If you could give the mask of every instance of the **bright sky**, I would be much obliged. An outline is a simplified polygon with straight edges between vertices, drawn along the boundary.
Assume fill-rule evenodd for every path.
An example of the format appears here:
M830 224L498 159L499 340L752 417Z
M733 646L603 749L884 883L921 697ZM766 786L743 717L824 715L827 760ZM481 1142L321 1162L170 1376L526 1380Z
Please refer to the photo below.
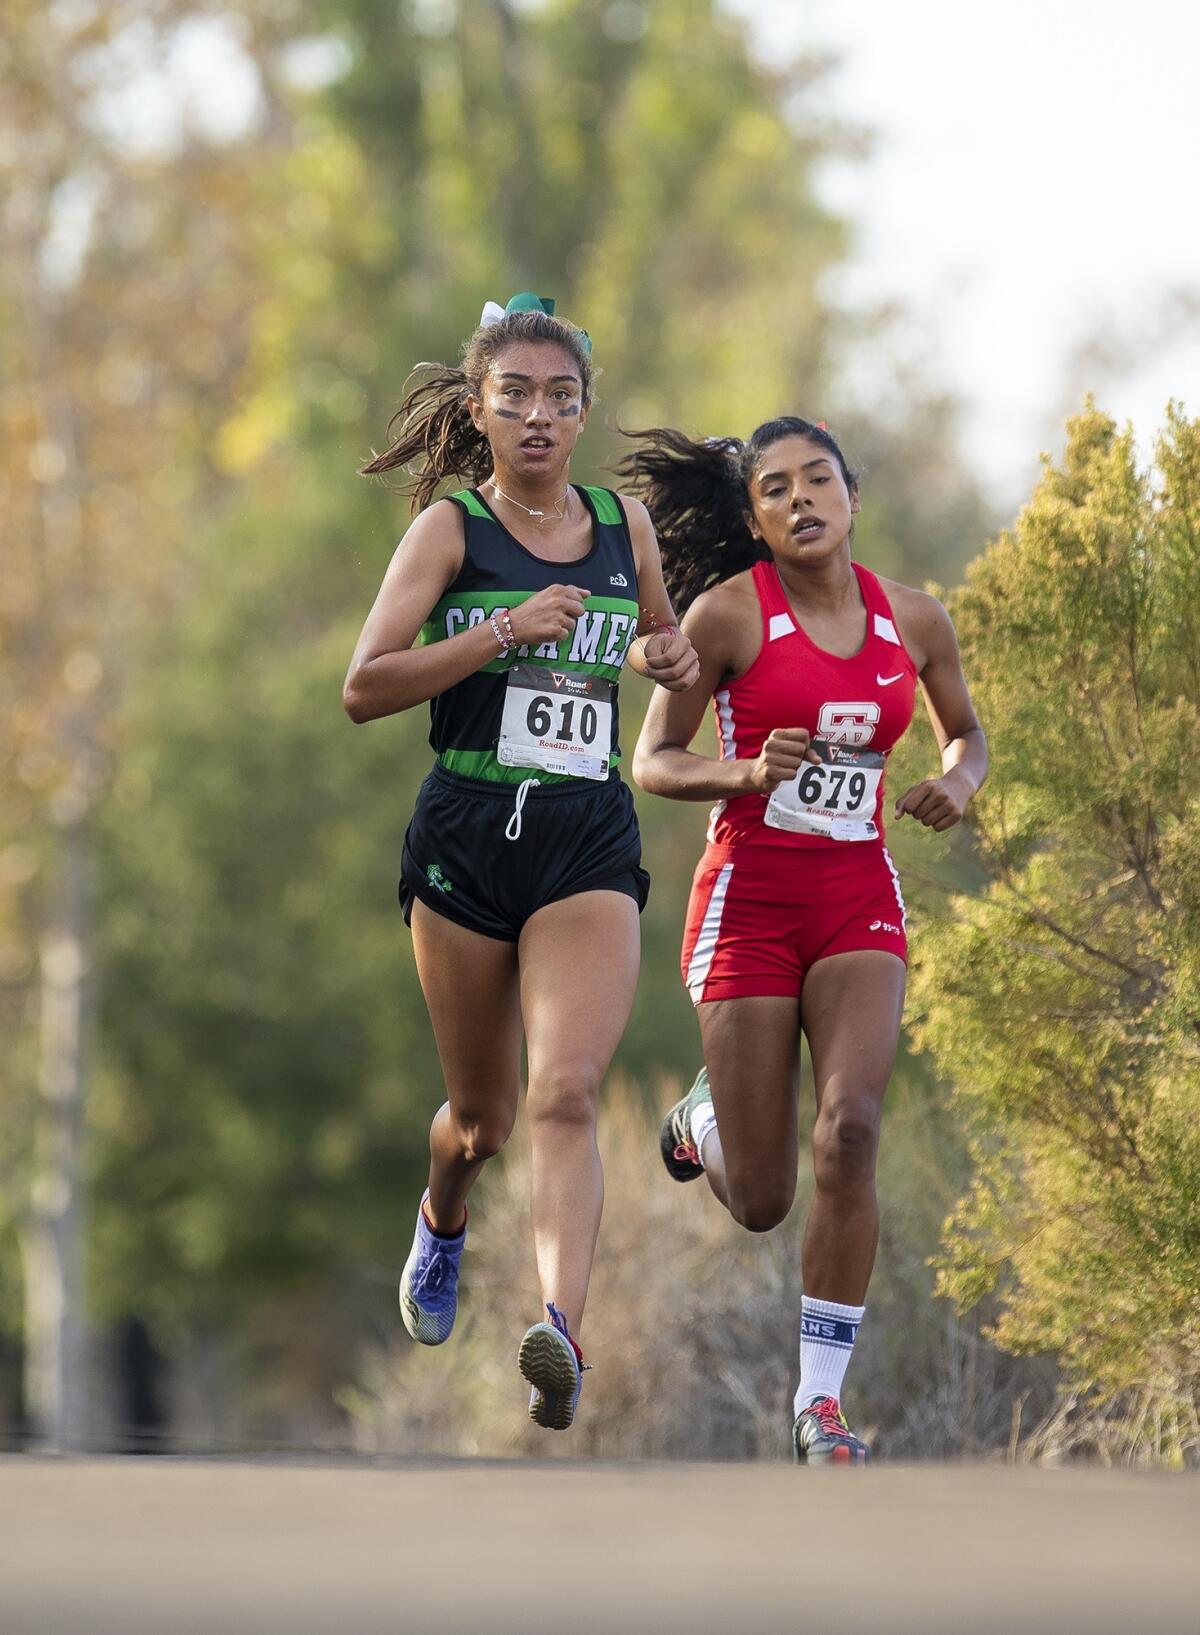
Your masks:
M1059 448L1061 419L1089 387L1118 420L1132 419L1147 445L1171 396L1200 413L1200 7L1172 0L1014 0L987 6L956 0L729 0L754 19L769 55L807 45L842 56L822 96L831 113L876 132L873 158L828 169L822 193L858 226L852 265L839 277L836 296L847 304L898 299L908 308L907 351L965 400L967 450L993 497L1008 505L1027 493L1041 448ZM1111 366L1082 363L1077 349L1098 337L1112 357ZM869 367L857 389L870 393Z

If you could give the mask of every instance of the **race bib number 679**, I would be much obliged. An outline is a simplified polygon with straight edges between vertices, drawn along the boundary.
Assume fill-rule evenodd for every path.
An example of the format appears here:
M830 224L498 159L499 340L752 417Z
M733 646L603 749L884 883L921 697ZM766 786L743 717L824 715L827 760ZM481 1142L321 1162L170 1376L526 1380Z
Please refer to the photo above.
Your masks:
M811 747L821 757L821 765L805 762L793 778L777 787L769 799L764 821L768 826L792 832L814 834L845 841L863 841L878 838L874 815L886 758L880 752L813 739Z
M601 677L560 672L529 664L515 664L508 673L497 756L502 765L535 768L558 774L601 780L608 779L612 737L613 683Z

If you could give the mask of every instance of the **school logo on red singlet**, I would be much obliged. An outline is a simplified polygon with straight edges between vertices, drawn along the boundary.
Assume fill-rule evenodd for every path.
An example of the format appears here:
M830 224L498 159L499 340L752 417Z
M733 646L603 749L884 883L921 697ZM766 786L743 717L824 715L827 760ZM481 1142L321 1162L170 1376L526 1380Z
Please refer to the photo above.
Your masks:
M862 747L870 743L881 716L881 708L876 702L828 702L821 706L816 736L828 742L847 746Z

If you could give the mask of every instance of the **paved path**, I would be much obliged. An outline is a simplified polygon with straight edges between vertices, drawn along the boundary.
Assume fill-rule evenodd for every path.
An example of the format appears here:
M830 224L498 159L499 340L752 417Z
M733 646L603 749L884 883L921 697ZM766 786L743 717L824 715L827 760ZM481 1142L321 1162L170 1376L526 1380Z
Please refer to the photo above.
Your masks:
M1200 1633L1200 1477L972 1467L880 1467L866 1471L798 1471L786 1466L631 1466L518 1463L353 1464L152 1459L66 1461L0 1458L0 1630L5 1635L429 1635L675 1635L769 1635L785 1631L942 1635L1167 1635Z

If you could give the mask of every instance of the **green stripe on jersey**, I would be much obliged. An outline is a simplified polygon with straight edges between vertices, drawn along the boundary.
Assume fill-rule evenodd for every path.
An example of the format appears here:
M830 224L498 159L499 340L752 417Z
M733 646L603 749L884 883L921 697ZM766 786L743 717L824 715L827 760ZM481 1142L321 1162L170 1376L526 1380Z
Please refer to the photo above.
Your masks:
M445 749L438 756L438 763L449 771L461 776L494 783L501 783L515 786L531 778L537 778L543 786L571 784L584 787L587 781L579 777L548 773L541 769L501 765L493 751ZM610 769L618 764L620 757L615 751L610 754L609 763Z
M597 519L600 523L613 526L622 526L625 520L618 500L613 492L604 488L585 485L585 490L591 499Z
M576 673L597 674L613 679L620 673L628 646L636 633L638 603L625 598L590 595L570 637L501 655L479 667L483 673L501 673L522 659L561 666ZM432 610L417 639L417 645L428 645L448 638L486 620L498 608L514 608L538 593L527 591L495 592L455 591L443 596Z
M460 490L449 497L462 503L472 515L490 521L494 520L484 504L478 496L470 490Z

